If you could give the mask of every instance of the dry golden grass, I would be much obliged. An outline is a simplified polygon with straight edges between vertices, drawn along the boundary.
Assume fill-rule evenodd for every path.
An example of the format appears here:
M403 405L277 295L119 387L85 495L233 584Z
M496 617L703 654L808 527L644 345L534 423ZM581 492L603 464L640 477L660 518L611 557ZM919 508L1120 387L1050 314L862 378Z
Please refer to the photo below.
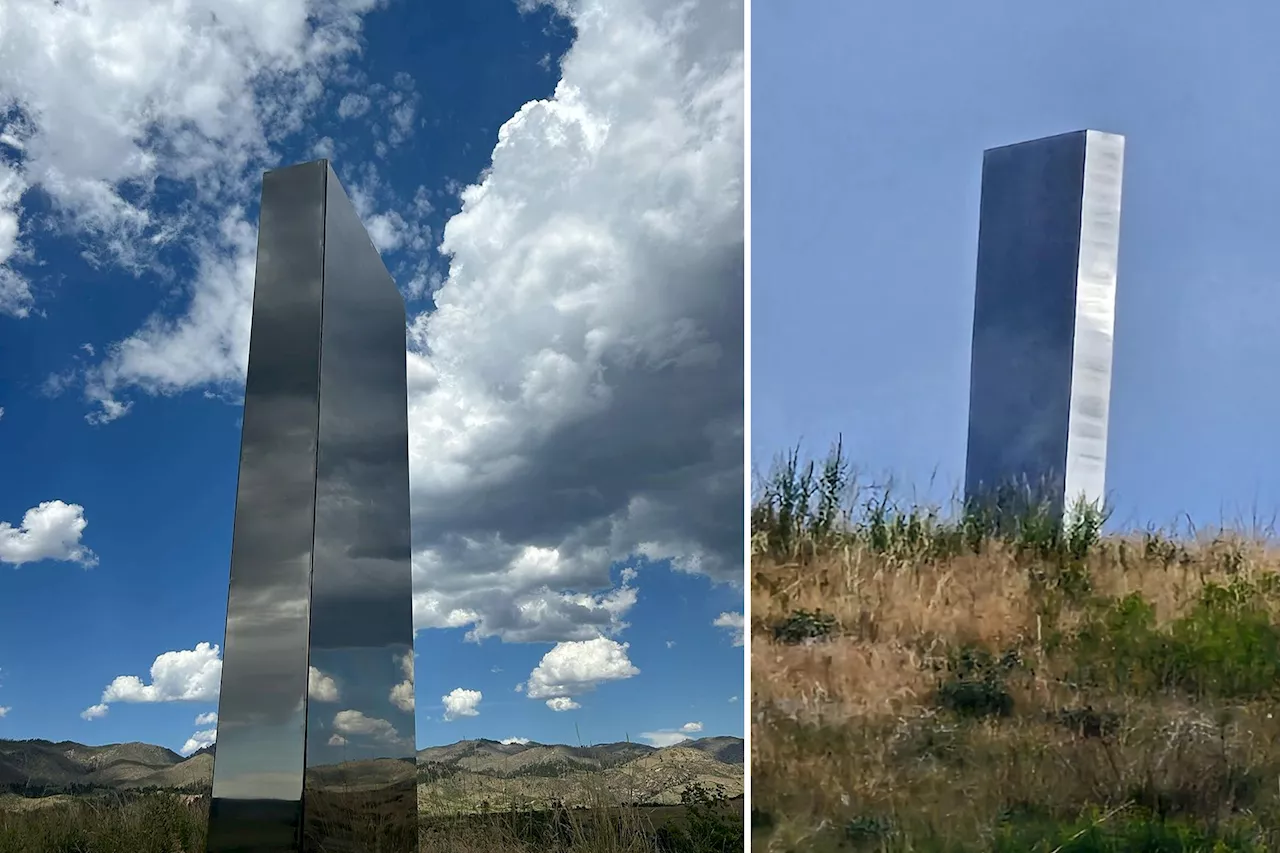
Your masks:
M743 820L741 801L722 801L711 795L679 806L651 807L621 806L606 798L603 790L592 808L565 808L422 817L415 829L420 853L696 853L728 853L743 849ZM204 853L208 818L208 797L186 798L169 792L105 796L55 797L24 800L17 797L0 802L0 853ZM336 851L404 850L408 842L395 824L364 814L341 815L331 808L326 814L334 823L322 828Z
M983 535L977 549L952 546L963 538L930 513L893 511L836 525L817 525L809 499L820 489L794 490L803 500L779 512L794 466L756 509L751 588L753 850L869 850L898 853L1000 851L1173 853L1280 850L1280 680L1268 682L1280 632L1280 551L1271 540L1226 534L1182 540L1151 534L1103 537L1095 529L1034 541L1045 529ZM943 694L946 683L967 685L966 701L990 689L1002 698L987 709L960 706ZM1126 599L1134 612L1149 607L1150 622L1124 612Z

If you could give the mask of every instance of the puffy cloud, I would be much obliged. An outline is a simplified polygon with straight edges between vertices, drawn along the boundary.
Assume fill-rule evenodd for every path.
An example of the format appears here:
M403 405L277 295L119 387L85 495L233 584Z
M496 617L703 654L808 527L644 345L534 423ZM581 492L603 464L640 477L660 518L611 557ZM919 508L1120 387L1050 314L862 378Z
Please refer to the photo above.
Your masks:
M723 612L713 620L713 626L725 629L729 632L734 646L744 646L744 631L745 625L744 614L735 612Z
M335 680L312 665L308 673L308 698L321 702L339 702L339 693Z
M340 735L334 733L329 739L327 743L331 746L342 746L347 743L346 739Z
M399 739L399 734L391 723L382 719L369 717L356 710L342 710L335 715L333 727L339 734L344 736L348 739L353 736L370 738L385 741L395 741Z
M411 652L399 658L404 680L393 686L389 698L393 705L405 712L413 712L415 708L414 669L415 653Z
M703 731L703 726L701 722L689 722L680 727L680 731L684 733L695 733Z
M29 250L20 239L20 222L23 210L20 202L28 186L26 179L19 170L6 160L3 146L7 138L10 144L15 140L7 134L0 132L0 315L7 315L21 318L29 315L34 302L29 280L9 266L12 260L20 260L29 255Z
M444 721L450 721L463 717L471 717L479 715L478 706L482 699L482 692L460 688L456 688L448 694L440 698L445 708Z
M212 725L217 723L218 717L217 712L209 712L197 716L195 720L195 725Z
M349 93L342 98L338 107L338 115L343 119L362 116L369 110L371 103L369 96L356 93Z
M562 712L579 709L581 706L578 702L568 697L554 697L547 700L545 704L553 711Z
M77 504L68 504L60 500L45 501L26 512L20 525L16 527L7 522L0 522L0 561L16 565L44 560L74 561L86 567L96 565L97 559L93 552L81 544L81 537L87 525L83 507Z
M521 737L513 737L504 739L499 742L505 745L526 745L530 743L530 739Z
M140 703L179 701L215 701L219 693L222 665L219 646L201 642L192 650L170 651L157 656L150 669L151 684L144 683L139 677L131 675L117 676L103 691L100 704L95 705L80 713L84 719L98 719L106 714L110 704L119 702Z
M195 732L191 737L187 739L183 746L179 749L179 753L184 756L189 756L193 753L201 749L211 746L216 742L217 732L216 728L207 729Z
M0 312L24 316L34 303L28 283L13 266L25 253L21 199L26 190L39 188L52 203L60 221L84 235L89 260L112 259L136 271L199 212L186 210L176 218L156 215L151 207L159 178L191 186L199 201L216 203L245 190L263 163L272 160L271 143L303 126L312 108L325 93L325 81L357 48L362 16L380 0L205 0L199 3L165 0L140 5L132 0L99 0L93 3L51 3L46 0L11 0L0 7L0 90L5 96L0 117Z
M0 706L0 718L5 717L12 708L9 706Z
M442 248L451 256L450 275L435 295L436 311L416 317L411 329L411 454L415 502L415 541L421 543L419 590L432 604L419 610L471 623L509 639L522 639L518 608L522 599L560 616L557 590L607 590L610 563L634 554L727 581L740 578L742 530L743 65L741 4L622 1L608 4L556 4L576 25L577 40L562 61L562 78L552 98L527 104L501 128L490 168L479 183L462 191L462 210L447 223ZM565 618L565 632L589 619L595 631L609 627L600 606L577 606ZM539 549L545 580L536 584L521 568L530 548Z
M590 692L603 683L631 678L641 671L630 662L627 654L628 644L605 638L597 638L589 641L561 642L545 654L536 668L531 672L524 691L529 698L553 700L564 699ZM548 706L555 710L570 710L570 702L547 702Z
M574 584L575 567L565 564L557 550L527 546L517 549L504 549L510 557L505 571L495 572L477 564L476 574L469 577L457 571L457 562L441 559L438 553L419 552L413 560L415 628L470 627L466 638L476 640L497 636L509 642L551 642L593 639L600 636L613 636L628 627L625 617L637 602L637 592L625 578L619 587L596 593L556 591L551 587ZM468 547L453 555L456 559L485 559L479 547Z
M199 238L193 247L197 279L187 314L172 320L156 313L133 335L112 345L105 360L85 372L85 396L97 406L87 417L93 423L108 423L128 413L132 403L114 398L117 388L128 384L154 394L170 394L199 385L242 391L237 383L243 381L248 349L257 230L244 219L243 210L237 206L226 213L212 235Z

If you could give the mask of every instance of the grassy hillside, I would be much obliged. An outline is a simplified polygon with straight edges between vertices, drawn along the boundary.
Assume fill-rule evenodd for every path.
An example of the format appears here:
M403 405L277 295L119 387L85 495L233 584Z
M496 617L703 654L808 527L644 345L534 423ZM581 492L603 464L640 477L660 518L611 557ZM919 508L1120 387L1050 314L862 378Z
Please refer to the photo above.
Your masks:
M857 489L839 446L817 466L790 455L760 487L752 519L752 846L775 851L869 850L884 853L1028 853L1214 853L1280 851L1280 550L1267 536L1226 531L1172 535L1153 530L1103 536L1100 514L1082 508L1065 527L1035 509L1009 514L951 513L897 503L881 489Z

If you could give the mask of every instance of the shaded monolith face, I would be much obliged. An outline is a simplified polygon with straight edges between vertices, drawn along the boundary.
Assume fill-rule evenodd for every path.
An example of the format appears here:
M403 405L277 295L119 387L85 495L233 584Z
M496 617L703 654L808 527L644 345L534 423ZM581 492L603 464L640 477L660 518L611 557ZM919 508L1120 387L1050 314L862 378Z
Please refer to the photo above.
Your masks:
M264 176L257 262L208 843L208 853L327 851L417 851L417 831L404 302L327 160L273 170Z
M1030 498L1060 517L1080 499L1102 506L1104 496L1124 138L1095 131L1081 131L989 150L984 154L972 358L965 494L968 504L1019 504Z

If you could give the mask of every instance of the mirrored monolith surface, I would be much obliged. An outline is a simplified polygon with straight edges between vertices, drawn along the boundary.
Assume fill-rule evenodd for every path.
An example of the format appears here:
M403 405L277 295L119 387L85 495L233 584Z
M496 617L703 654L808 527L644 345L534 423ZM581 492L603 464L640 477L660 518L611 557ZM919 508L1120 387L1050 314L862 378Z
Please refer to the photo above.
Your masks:
M1101 506L1104 498L1107 436L1113 347L1124 137L1088 129L985 151L983 162L965 488L967 504L1036 502L1060 517L1080 499Z
M417 851L417 833L404 302L327 160L273 170L264 176L212 797L207 848L210 853L346 851Z

